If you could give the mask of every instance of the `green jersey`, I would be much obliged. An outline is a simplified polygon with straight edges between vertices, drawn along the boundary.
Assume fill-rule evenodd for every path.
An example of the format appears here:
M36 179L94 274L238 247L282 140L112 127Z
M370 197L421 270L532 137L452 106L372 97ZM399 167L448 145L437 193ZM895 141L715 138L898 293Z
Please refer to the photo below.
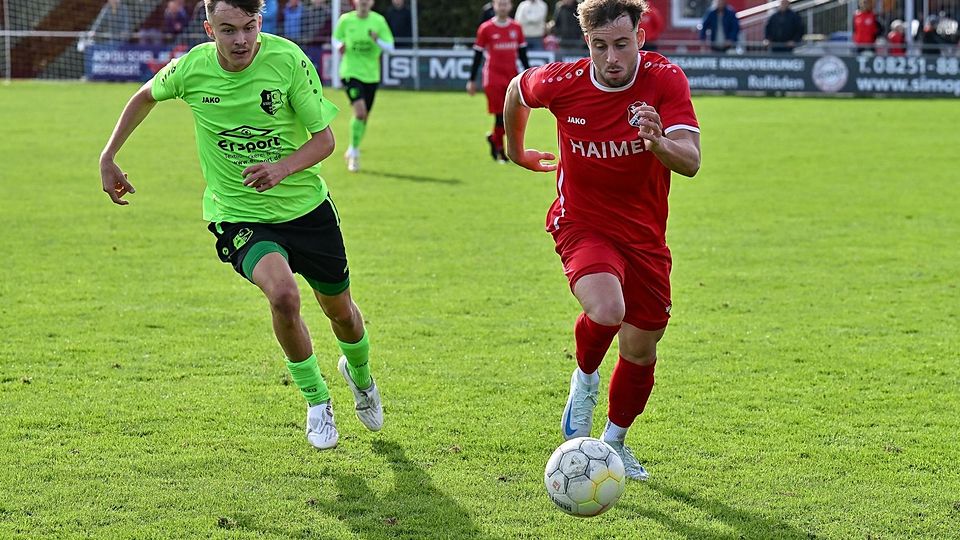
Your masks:
M333 35L334 39L344 44L345 50L341 60L339 72L342 79L356 79L365 83L379 83L381 78L381 67L380 62L381 48L370 35L371 31L376 32L378 39L393 44L394 38L384 17L376 12L371 11L366 18L359 18L354 10L340 16Z
M193 48L183 56L172 61L154 77L151 88L153 98L159 101L175 98L183 99L193 112L200 165L206 184L203 200L203 219L215 222L251 222L274 223L290 221L311 211L326 198L327 189L318 164L287 177L274 187L261 193L243 184L242 172L246 167L263 162L276 162L297 150L311 135L327 128L338 111L337 107L323 97L320 79L314 65L297 45L281 37L261 33L258 38L259 48L250 65L240 72L226 71L219 65L215 43L204 43Z

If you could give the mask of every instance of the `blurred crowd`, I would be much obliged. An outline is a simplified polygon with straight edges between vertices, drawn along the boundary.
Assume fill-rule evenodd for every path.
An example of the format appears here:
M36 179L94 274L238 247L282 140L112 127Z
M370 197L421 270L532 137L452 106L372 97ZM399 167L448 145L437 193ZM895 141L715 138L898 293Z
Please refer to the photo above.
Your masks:
M152 45L170 44L190 46L207 40L203 26L206 14L203 0L192 1L188 5L186 0L168 0L158 15L154 2L146 2L142 0L107 0L93 27L99 42L112 44L130 42ZM304 45L322 45L330 42L332 30L330 0L265 0L262 31L283 36ZM403 4L405 0L394 0L394 4Z
M937 55L956 50L960 35L955 15L946 9L929 15L922 20L904 21L902 3L895 0L859 0L859 6L854 15L849 39L858 54L906 55L908 33L922 55ZM206 40L202 24L206 17L203 0L167 0L161 14L153 0L107 0L92 29L101 43L113 44L131 42L155 45L166 44L189 46ZM537 0L521 0L516 5L513 16L521 26L530 50L586 51L576 12L578 0ZM322 45L330 43L332 28L330 0L266 0L263 15L263 31L283 36L303 45ZM704 48L719 53L731 52L737 48L741 38L740 22L727 0L714 0L698 26L698 37ZM790 53L803 44L808 29L802 17L791 8L791 0L780 0L778 8L770 13L764 28L762 48L774 54ZM407 0L392 0L384 15L400 48L412 44L413 22ZM648 2L649 10L640 22L646 36L645 50L654 50L666 24L664 16L652 2ZM482 6L479 23L493 16L492 2ZM349 9L349 0L342 0L343 9Z

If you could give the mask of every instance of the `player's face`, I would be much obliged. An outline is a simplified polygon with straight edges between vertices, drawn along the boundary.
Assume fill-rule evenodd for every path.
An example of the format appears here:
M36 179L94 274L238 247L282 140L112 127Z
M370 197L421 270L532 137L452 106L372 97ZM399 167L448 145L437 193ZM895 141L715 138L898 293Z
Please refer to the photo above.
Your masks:
M585 35L588 45L597 80L607 86L612 87L624 86L632 80L637 66L639 49L643 42L644 36L644 31L633 26L629 16L625 14L614 21L604 26L594 29Z
M354 5L358 14L361 15L366 15L372 10L373 0L354 0Z
M215 41L221 66L228 71L240 71L247 67L252 61L258 47L257 38L261 24L261 16L257 14L252 15L239 8L228 4L220 1L216 6L208 21L203 22L208 35Z
M494 12L497 18L504 19L508 17L512 8L512 0L494 0L493 4Z

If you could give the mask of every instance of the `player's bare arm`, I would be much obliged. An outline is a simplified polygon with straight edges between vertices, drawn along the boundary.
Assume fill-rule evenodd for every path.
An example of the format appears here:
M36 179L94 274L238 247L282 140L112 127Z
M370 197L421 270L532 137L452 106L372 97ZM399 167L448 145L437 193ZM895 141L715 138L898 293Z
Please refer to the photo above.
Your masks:
M685 176L692 177L698 172L700 165L700 138L699 133L683 129L676 130L665 136L660 116L653 106L645 105L638 109L635 120L641 125L638 134L644 140L647 150L652 151L663 164L671 170Z
M125 194L137 192L129 182L126 175L115 162L116 154L133 132L147 116L156 103L151 94L152 80L145 84L133 95L124 108L118 121L100 157L99 164L103 191L111 198L112 202L118 205L126 205L130 202L122 198Z
M263 192L275 186L288 176L301 171L318 163L332 154L335 148L335 140L332 130L328 127L322 131L312 134L311 138L295 151L286 157L276 162L264 162L247 167L242 172L244 179L243 185L254 188L259 192Z
M550 172L557 170L557 164L548 162L557 159L554 154L533 149L526 149L524 143L524 136L529 116L530 109L521 103L519 89L519 75L509 83L504 104L504 117L505 131L507 142L505 150L508 158L513 162L527 169L538 172Z

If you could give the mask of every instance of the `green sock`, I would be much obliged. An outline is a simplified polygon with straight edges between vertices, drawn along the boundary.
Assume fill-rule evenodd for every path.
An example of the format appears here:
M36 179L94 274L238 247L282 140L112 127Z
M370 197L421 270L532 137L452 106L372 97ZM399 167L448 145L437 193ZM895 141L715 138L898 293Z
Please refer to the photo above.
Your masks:
M351 119L350 127L351 135L351 147L357 149L359 148L362 139L365 132L366 124L366 120L360 120L355 117Z
M350 344L338 340L339 347L347 359L347 369L350 376L359 389L365 389L371 386L372 382L369 366L369 346L368 333L365 331L362 338L358 342Z
M286 365L294 381L297 385L310 406L330 400L328 388L319 370L316 356L313 354L302 362L296 362L286 361Z

